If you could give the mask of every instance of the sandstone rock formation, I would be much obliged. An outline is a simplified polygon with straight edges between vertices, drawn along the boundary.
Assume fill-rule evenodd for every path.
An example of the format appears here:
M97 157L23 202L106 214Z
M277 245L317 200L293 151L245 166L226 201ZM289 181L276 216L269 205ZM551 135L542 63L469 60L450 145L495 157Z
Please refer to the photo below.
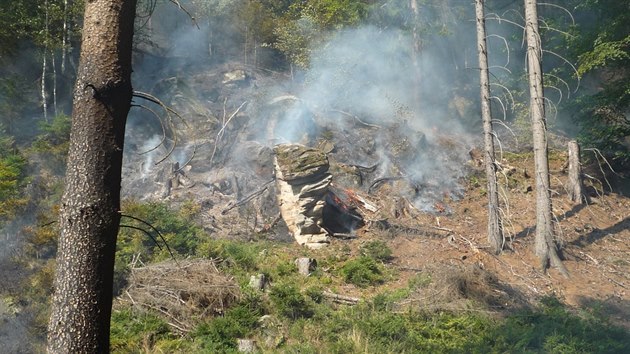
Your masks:
M278 194L278 198L281 214L289 230L297 242L310 248L319 248L329 244L329 235L323 227L323 211L325 203L325 198L333 176L328 172L329 164L327 156L321 151L296 144L284 144L274 147L275 157L274 161Z

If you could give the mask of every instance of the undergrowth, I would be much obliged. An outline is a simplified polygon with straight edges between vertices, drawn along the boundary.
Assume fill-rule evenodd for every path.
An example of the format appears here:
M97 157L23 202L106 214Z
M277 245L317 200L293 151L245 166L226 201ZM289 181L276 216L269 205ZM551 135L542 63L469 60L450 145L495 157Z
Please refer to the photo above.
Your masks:
M176 253L214 259L220 271L234 276L241 287L241 300L223 313L215 314L198 323L192 331L183 335L168 324L168 319L132 308L117 308L112 318L112 351L122 353L159 352L180 353L238 353L238 339L254 339L258 352L265 353L525 353L630 353L630 333L612 324L596 311L577 313L553 298L544 299L539 307L506 314L501 317L480 311L423 310L418 307L400 306L418 290L430 286L436 281L431 274L422 273L410 279L407 286L393 290L384 290L395 274L388 264L393 254L383 241L366 242L354 252L347 248L342 257L334 257L320 251L313 254L295 247L267 242L245 242L211 239L192 223L187 221L187 215L158 204L142 204L133 202L125 208L158 225ZM141 253L145 262L159 261L167 255L148 236L130 231L123 232L119 250L119 259L130 261L133 255ZM324 295L326 291L343 293L347 286L353 286L363 295L358 304L353 306L333 304ZM300 275L293 261L299 256L311 256L321 259L319 267L307 277ZM262 292L248 286L249 276L263 273L270 282Z

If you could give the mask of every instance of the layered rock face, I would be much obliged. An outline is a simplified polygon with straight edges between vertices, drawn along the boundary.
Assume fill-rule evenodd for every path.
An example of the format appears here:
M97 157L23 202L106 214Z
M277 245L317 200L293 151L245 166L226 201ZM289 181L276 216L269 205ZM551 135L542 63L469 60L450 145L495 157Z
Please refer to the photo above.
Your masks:
M323 227L323 211L325 203L325 197L328 192L332 177L328 171L329 167L328 157L321 151L296 144L282 144L274 148L275 155L274 162L278 195L278 200L281 214L290 231L297 242L310 248L319 248L328 244L330 240L327 232Z

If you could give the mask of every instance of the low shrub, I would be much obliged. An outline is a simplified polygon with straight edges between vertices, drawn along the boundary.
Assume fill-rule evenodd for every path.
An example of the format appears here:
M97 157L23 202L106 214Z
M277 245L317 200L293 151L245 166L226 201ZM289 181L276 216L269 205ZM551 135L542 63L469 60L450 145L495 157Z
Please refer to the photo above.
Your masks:
M362 256L361 257L348 261L341 267L340 272L346 282L362 287L366 287L372 285L377 285L383 283L385 279L383 272L383 267L376 261L372 257Z

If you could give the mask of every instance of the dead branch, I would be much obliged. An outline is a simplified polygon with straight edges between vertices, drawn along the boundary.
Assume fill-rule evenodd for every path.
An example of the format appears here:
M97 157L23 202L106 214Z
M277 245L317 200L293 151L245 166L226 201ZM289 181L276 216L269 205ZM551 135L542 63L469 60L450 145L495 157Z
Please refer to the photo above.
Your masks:
M578 89L580 85L580 77L579 73L577 69L572 63L562 56L552 51L542 49L543 54L544 53L548 53L555 56L560 59L567 64L572 68L575 74L577 81L577 85L574 91L574 94Z
M382 127L378 125L371 124L363 121L357 116L348 112L336 109L329 109L328 111L342 114L348 116L352 118L361 124L368 127L376 128L381 129Z
M160 250L163 250L161 245L159 243L156 238L147 231L146 230L139 227L134 226L130 225L120 224L119 227L122 227L140 231L142 232L151 239Z
M271 230L282 218L282 217L281 213L278 213L276 217L273 219L271 223L264 225L263 226L258 232L262 233L263 232L267 232Z
M508 43L505 37L495 34L489 34L491 35L487 35L486 38L495 37L501 39L504 43L506 49L507 59L505 65L504 63L504 67L506 67L508 66L510 62L510 58L509 54L510 52Z
M553 32L557 32L562 34L568 37L570 37L574 38L575 36L565 31L560 30L556 28L549 26L543 18L539 18L539 21L544 25L540 27Z
M181 120L181 121L187 129L191 129L190 128L184 118L176 111L172 108L168 106L156 97L150 94L144 92L138 91L133 91L133 96L147 100L156 104L160 106L166 112L168 119L169 126L173 131L173 144L170 148L166 155L161 159L154 164L158 165L169 157L170 157L178 143L178 136L175 132L175 129L172 120L172 114ZM196 139L193 133L193 151L192 155L194 157L197 147ZM180 166L185 167L192 159L192 157Z
M504 104L501 99L497 96L491 96L490 99L494 99L498 101L502 109L503 116L503 120L507 120L507 117L506 108Z
M196 20L188 10L182 6L180 2L177 0L169 0L170 2L174 4L190 18L192 22L197 28L197 29L201 29L200 28Z
M132 107L138 107L144 109L148 111L154 116L155 116L160 124L162 131L162 136L160 142L154 147L149 149L149 150L142 152L138 154L141 155L151 152L155 150L164 144L164 142L166 139L166 129L159 115L154 110L147 106L138 104L133 104Z
M164 244L173 260L177 263L177 261L174 254L171 249L166 240L160 231L151 224L139 218L129 215L123 214L119 212L122 217L125 217L139 222L147 226L153 230L157 234ZM143 231L148 235L151 237L151 236L147 231L140 228L138 228L130 226L125 226L127 227ZM156 242L156 245L162 250L161 246ZM151 238L155 241L153 237Z
M212 164L215 156L218 144L222 137L227 126L230 122L239 112L247 103L247 101L245 101L231 114L229 118L225 119L226 115L226 110L225 106L227 101L227 97L224 101L224 110L223 121L222 126L217 134L215 141L214 147L212 152L210 160L210 164Z
M543 73L544 76L548 76L562 83L563 83L567 90L567 99L570 98L571 90L569 84L563 79L556 75L549 73Z
M491 87L493 85L497 86L501 88L506 92L508 97L510 98L511 104L511 110L514 111L515 104L515 100L510 90L505 86L501 84L492 82L490 83Z
M488 13L485 18L487 20L495 20L499 22L499 25L501 22L505 22L513 25L524 30L525 29L524 26L515 22L504 18L495 13Z
M221 211L221 214L224 215L229 211L235 208L245 204L251 200L263 194L268 188L271 183L275 181L275 178L272 178L271 180L263 184L263 186L259 189L255 191L241 199L232 204L231 202L226 208Z
M571 19L572 23L572 25L575 25L575 20L571 12L567 9L566 8L556 4L540 2L537 2L537 5L541 6L545 6L554 7L562 10L568 14Z

